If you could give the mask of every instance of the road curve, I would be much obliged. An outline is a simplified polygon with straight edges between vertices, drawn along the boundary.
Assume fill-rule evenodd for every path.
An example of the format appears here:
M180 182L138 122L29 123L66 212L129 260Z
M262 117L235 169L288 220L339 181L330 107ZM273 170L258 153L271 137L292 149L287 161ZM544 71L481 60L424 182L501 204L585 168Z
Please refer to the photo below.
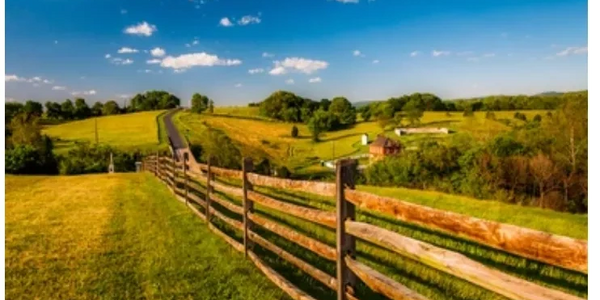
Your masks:
M163 118L167 134L170 140L170 144L176 152L178 149L182 149L187 147L185 142L183 140L172 120L172 116L180 110L178 109L174 109L167 112Z

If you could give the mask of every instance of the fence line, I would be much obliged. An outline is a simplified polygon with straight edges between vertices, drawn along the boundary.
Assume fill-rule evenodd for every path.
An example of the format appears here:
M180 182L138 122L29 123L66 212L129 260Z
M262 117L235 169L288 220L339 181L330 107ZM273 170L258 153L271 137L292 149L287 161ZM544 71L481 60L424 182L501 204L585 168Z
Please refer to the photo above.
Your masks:
M207 222L209 229L224 239L237 250L245 254L265 275L294 299L314 299L263 262L254 252L255 243L270 251L336 292L338 300L357 300L354 290L358 278L374 291L392 299L407 299L422 300L426 298L383 274L356 260L356 238L379 246L508 298L530 300L553 299L575 300L581 298L494 270L463 255L410 238L389 230L355 220L356 207L382 213L410 222L428 225L470 238L486 245L490 245L529 258L535 258L544 262L553 261L556 265L587 272L587 242L510 225L482 220L454 213L446 212L354 190L353 174L356 160L341 160L336 165L336 184L271 178L251 173L253 161L244 158L242 172L214 167L209 163L204 165L190 161L188 153L184 153L181 163L167 157L149 156L142 164L143 169L152 173L167 184L178 200L185 203L194 213ZM263 207L336 230L336 248L331 246L257 214L254 209L254 202ZM336 211L332 212L309 208L277 200L254 191L254 185L306 191L336 198ZM336 264L336 277L332 276L311 265L262 237L253 229L259 226ZM237 241L211 223L214 218L243 233L243 244ZM533 239L524 245L542 242L548 245L536 245L533 250L527 252L511 243L527 237ZM242 188L215 181L214 175L229 179L242 179ZM213 207L213 202L235 214L240 215L242 221L235 220ZM220 197L215 191L242 199L241 205ZM202 199L191 191L204 192L206 197ZM566 259L575 252L579 254L574 258ZM580 262L584 257L586 268L582 267ZM196 183L206 181L206 188ZM188 203L196 203L203 211ZM493 237L481 237L491 233ZM459 221L448 221L453 218Z

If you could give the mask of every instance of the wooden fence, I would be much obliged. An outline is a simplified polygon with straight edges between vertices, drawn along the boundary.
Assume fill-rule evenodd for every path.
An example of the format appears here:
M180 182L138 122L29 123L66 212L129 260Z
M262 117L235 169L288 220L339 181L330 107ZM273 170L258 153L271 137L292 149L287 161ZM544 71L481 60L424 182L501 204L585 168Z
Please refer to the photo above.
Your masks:
M194 213L207 222L209 228L252 261L265 275L294 299L313 299L262 261L254 252L254 244L270 251L336 292L338 299L357 299L354 288L358 279L374 291L392 299L428 299L356 259L356 239L374 244L438 270L469 282L510 299L539 300L543 299L568 300L581 298L498 271L460 254L423 242L371 224L355 221L357 208L384 214L408 222L415 223L460 236L482 244L530 259L587 274L587 241L579 240L435 209L354 190L353 176L355 160L338 161L336 167L336 183L291 180L270 177L251 173L253 165L251 159L244 159L242 171L217 168L209 164L199 164L189 157L189 151L181 153L184 158L181 162L171 157L151 156L145 158L142 167L166 183L179 200L185 203ZM254 208L255 203L267 208L330 228L336 232L336 244L335 248L255 213ZM274 199L254 190L255 185L295 191L301 191L336 198L336 212L306 207ZM258 234L255 229L257 225L336 264L336 277L324 272L281 248ZM226 234L211 222L215 217L243 234L243 244L237 241ZM231 212L241 216L242 222L229 217L215 208L213 202ZM219 196L215 191L242 199L242 206ZM242 187L224 183L227 179L241 181ZM190 190L198 191L206 196L203 200ZM194 203L203 209L203 213L189 203ZM193 182L205 182L205 188Z

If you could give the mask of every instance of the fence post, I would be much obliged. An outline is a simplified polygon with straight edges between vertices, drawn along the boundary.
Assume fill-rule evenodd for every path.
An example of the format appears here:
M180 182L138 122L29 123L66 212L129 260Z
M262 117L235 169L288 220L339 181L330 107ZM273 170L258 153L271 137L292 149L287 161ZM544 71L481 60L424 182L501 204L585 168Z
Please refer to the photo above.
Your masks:
M206 191L205 212L207 223L208 226L210 223L210 194L212 190L211 183L211 175L212 177L211 168L211 162L212 158L209 154L207 161L207 178Z
M353 293L356 281L356 277L347 267L344 259L346 255L353 257L355 256L356 248L355 238L345 232L345 221L349 219L354 221L355 217L355 205L345 200L344 190L346 185L351 189L354 189L354 173L356 160L348 159L338 161L336 167L336 212L337 216L336 237L336 247L337 259L336 263L337 275L337 300L347 300L346 292Z
M189 191L188 186L188 179L187 170L188 166L187 165L189 158L189 154L188 152L184 152L183 159L183 171L184 183L185 195L185 199L186 205L189 205L188 192Z
M247 173L253 171L253 163L252 158L247 157L243 159L243 164L242 162L243 170L243 214L244 236L244 253L247 258L248 254L248 251L251 246L251 242L248 235L249 230L251 230L252 226L251 222L248 218L248 213L252 213L254 210L254 205L252 201L248 199L247 195L247 191L253 189L247 177Z
M155 177L158 177L159 171L159 153L157 150L155 158L156 159L155 162L155 167L154 174L155 172Z

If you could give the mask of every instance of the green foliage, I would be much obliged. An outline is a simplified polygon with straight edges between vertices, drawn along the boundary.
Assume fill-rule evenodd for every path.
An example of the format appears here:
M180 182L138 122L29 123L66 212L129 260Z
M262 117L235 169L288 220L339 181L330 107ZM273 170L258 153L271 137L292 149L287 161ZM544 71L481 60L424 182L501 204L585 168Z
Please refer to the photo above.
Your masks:
M335 116L328 112L321 110L317 110L309 120L307 125L310 132L311 132L313 141L318 142L320 134L329 130L335 126L336 120Z
M120 112L120 108L116 101L112 100L110 100L103 105L102 110L102 114L105 115L112 115L119 114Z
M402 109L405 113L407 118L411 125L417 125L420 123L420 119L423 115L423 110L424 104L419 102L418 100L412 100L412 98L409 102L404 105Z
M61 105L62 118L66 120L69 120L74 118L75 114L75 108L72 101L70 99L66 99Z
M519 120L526 121L527 119L526 115L522 113L518 112L515 112L514 117L514 118Z
M290 178L291 174L291 173L288 168L284 166L281 166L276 169L277 177L284 178Z
M536 122L540 123L542 120L542 116L540 114L536 114L533 119L534 122Z
M75 109L74 114L76 119L82 119L89 118L91 115L91 110L85 101L85 99L79 98L75 100Z
M340 125L346 125L346 126L355 124L356 120L356 110L348 100L344 97L335 97L332 101L329 107L328 112L329 112L338 119Z
M214 102L213 100L209 100L208 108L208 112L212 114L213 112L214 114Z
M27 100L23 108L23 112L34 115L39 117L42 115L43 111L43 107L41 103L35 101L29 100Z
M495 120L496 118L495 113L493 111L489 111L489 109L486 113L485 118L491 120Z
M318 109L319 105L320 104L309 99L305 99L287 91L276 91L260 103L260 111L261 115L271 118L287 122L307 122L313 112Z
M56 158L53 153L53 143L49 137L41 134L41 127L39 124L39 117L34 114L30 114L23 112L12 118L10 125L10 129L11 135L7 140L5 156L5 172L13 174L56 174Z
M464 110L463 115L465 117L472 117L474 116L474 112L472 106L471 105L467 106Z
M88 142L79 144L68 152L65 156L61 157L59 167L59 173L66 175L80 174L97 173L107 173L109 165L111 152L112 153L115 172L128 172L135 171L135 166L136 158L142 157L140 153L129 153L118 150L105 145L97 145L91 146Z
M202 133L202 155L199 160L206 162L210 156L211 160L211 163L218 167L234 169L241 169L241 161L242 157L240 151L228 136L217 130L211 129L209 128Z
M294 125L292 128L291 132L291 136L294 138L298 137L299 132L298 128Z
M201 113L208 109L210 100L207 96L199 94L200 93L196 93L192 95L191 104L191 111L195 113Z
M521 110L549 110L559 108L568 97L577 96L587 97L587 91L579 91L577 92L560 93L547 95L535 95L531 96L523 95L506 96L508 95L488 96L483 98L465 99L457 99L446 102L447 104L454 103L457 110L463 111L469 106L473 106L473 111L484 110L498 111Z
M165 91L161 91L153 90L154 91L149 91L143 94L138 94L131 99L130 103L130 107L131 111L138 111L159 110L177 108L180 104L180 99L174 95L171 94Z
M103 112L103 108L104 104L100 102L96 102L91 109L91 115L95 117L100 116L101 116Z

